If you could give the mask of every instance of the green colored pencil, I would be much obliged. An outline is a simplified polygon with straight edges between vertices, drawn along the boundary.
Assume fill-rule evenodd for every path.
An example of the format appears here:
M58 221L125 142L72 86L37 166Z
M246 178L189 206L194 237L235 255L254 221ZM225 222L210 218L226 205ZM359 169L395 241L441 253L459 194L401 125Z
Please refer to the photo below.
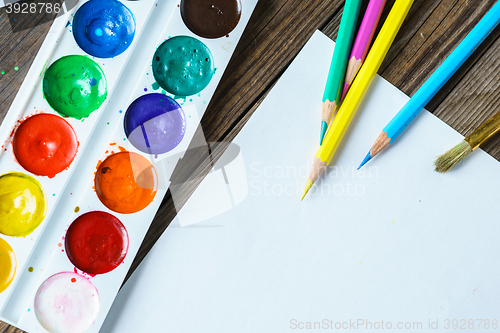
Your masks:
M320 144L321 145L329 125L340 103L348 59L350 54L355 32L357 20L362 0L346 0L342 16L337 39L324 93L323 100L321 129Z

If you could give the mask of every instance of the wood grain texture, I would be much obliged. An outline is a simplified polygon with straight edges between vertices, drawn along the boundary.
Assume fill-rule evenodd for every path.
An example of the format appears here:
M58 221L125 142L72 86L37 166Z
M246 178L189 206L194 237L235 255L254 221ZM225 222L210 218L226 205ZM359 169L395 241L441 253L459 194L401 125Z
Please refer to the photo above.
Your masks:
M176 210L182 206L210 170L213 162L221 156L227 144L237 135L297 54L315 30L320 29L335 41L344 1L339 0L260 0L208 108L188 152L180 162L171 179L174 185L165 197L127 277L131 274L176 215ZM440 64L496 1L492 0L416 0L379 71L382 76L407 94L412 95ZM465 136L499 109L500 93L500 26L485 41L460 70L429 104L427 108ZM0 121L3 119L49 28L50 22L31 29L11 33L5 11L0 9L0 71L6 71L5 75L0 76ZM500 134L483 147L494 157L500 160ZM388 14L395 0L388 0L381 19L378 30ZM0 322L0 333L23 332ZM20 71L12 70L17 65Z
M24 30L12 34L10 23L4 9L0 9L0 72L4 71L6 74L0 74L0 121L3 121L6 114L16 95L19 88L27 74L31 65L39 50L42 44L44 39L50 28L51 22L44 23L33 28ZM19 68L16 72L15 67Z
M421 85L434 71L463 39L491 7L495 1L487 0L480 1L476 0L471 5L471 1L463 0L444 0L433 12L400 53L392 62L395 65L388 66L381 74L385 78L395 85L408 95L412 95ZM426 29L432 32L418 48L414 48L413 45L418 43L418 39L427 34Z
M5 323L0 321L0 333L25 333L25 332L13 326L11 326Z

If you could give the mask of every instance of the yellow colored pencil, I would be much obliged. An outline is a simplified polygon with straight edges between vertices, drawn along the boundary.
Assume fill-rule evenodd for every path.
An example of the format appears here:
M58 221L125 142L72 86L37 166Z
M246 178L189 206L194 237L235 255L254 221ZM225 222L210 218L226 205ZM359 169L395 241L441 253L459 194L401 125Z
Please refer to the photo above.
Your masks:
M309 177L301 201L303 199L329 163L332 159L343 137L363 99L368 89L383 61L413 3L413 0L397 0L393 6L365 61L344 100L326 135L323 143L317 151Z

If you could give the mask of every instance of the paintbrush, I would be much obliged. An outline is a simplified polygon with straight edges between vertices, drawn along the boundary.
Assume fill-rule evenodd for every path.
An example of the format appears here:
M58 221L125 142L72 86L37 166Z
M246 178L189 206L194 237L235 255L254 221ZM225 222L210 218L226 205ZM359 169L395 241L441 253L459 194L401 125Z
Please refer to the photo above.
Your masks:
M469 154L483 143L490 139L493 135L500 131L500 111L493 116L457 145L436 159L434 163L435 171L440 173L444 173L448 171L458 163L466 158Z

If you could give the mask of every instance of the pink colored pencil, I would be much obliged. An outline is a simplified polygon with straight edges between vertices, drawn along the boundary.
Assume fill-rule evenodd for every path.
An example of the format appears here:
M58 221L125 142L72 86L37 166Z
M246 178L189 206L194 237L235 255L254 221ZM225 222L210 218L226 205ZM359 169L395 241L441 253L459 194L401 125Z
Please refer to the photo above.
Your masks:
M357 35L350 55L345 77L344 86L341 100L343 100L351 84L364 61L373 37L381 15L386 2L386 0L370 0Z

